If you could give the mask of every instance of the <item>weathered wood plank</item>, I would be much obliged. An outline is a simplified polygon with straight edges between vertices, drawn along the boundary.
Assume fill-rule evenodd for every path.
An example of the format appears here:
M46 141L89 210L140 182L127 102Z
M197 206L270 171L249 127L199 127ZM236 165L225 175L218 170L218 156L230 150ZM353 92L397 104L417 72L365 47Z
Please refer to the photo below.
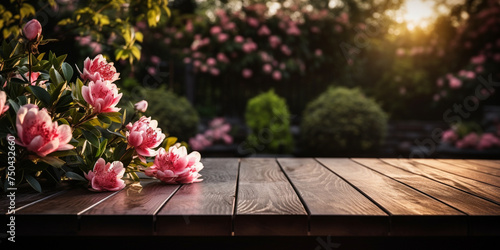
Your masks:
M370 198L385 209L391 216L391 227L390 231L391 235L421 236L436 235L466 235L467 231L466 216L461 212L392 179L382 175L359 164L349 159L329 158L321 158L317 160L327 167L353 185Z
M236 192L236 186L239 163L239 159L235 158L209 158L201 160L205 167L201 172L203 181L199 183L195 183L182 186L157 214L156 219L156 229L158 235L212 236L223 235L230 236L232 232L232 220L234 203Z
M493 168L500 169L500 160L480 160L472 159L468 159L465 161L475 163L481 165L491 167Z
M46 235L76 235L78 232L78 215L82 212L105 199L115 194L114 192L101 192L103 193L92 192L84 188L75 188L58 195L43 200L33 205L24 208L16 212L16 220L19 235L35 235L39 236Z
M410 161L409 159L385 159L384 157L383 161L388 163L394 166L410 172L430 178L442 183L449 185L462 190L469 193L476 195L494 202L500 205L500 188L471 179L449 173L438 169L432 168L414 161Z
M440 183L436 181L395 167L378 159L352 159L365 166L381 173L437 199L469 215L468 221L469 225L469 234L476 236L483 235L500 235L500 210L500 205L496 204L447 185ZM489 220L484 220L484 216L490 216Z
M279 158L278 162L304 202L310 213L309 224L310 222L310 235L353 236L377 236L388 235L389 225L389 218L387 214L349 184L314 160L309 158Z
M472 179L492 185L500 187L500 177L490 175L467 169L459 168L449 164L439 161L432 159L412 159L412 161L418 162L433 168L441 170L450 173L464 177Z
M299 198L278 165L275 158L243 158L240 163L240 171L238 181L238 189L234 221L234 235L307 235L307 213Z
M454 159L440 159L438 160L454 166L463 168L488 174L500 177L500 169L498 169L482 165L475 163L462 160Z
M115 195L85 212L81 216L80 220L81 234L86 235L113 236L144 235L154 235L154 216L164 203L173 195L180 185L167 185L155 179L146 179L141 181L142 188L131 184Z

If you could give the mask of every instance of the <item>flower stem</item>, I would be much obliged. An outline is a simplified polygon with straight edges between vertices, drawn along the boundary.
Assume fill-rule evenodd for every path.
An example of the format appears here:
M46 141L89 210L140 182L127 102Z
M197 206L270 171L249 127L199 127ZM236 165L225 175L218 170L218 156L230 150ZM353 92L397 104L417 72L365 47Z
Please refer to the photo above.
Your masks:
M28 77L29 81L29 85L33 84L32 83L31 77L32 73L32 52L30 51L29 50L28 57L29 55L28 60L29 73Z

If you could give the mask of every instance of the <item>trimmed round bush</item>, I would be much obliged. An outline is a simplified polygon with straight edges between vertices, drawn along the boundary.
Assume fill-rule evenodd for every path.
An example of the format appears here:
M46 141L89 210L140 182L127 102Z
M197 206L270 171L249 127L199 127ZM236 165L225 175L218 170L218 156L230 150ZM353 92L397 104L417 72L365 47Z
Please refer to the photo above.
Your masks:
M145 113L146 116L151 116L151 118L157 120L160 127L164 133L170 136L177 137L179 141L187 141L197 133L199 120L198 114L189 101L184 97L180 97L175 94L174 93L163 88L156 89L146 89L142 90L142 95L148 102L148 107Z
M287 105L285 99L280 97L274 93L274 89L267 92L257 95L248 101L245 114L246 123L251 130L251 132L247 138L248 145L257 151L256 152L279 153L290 153L293 147L293 142L290 130L290 113Z
M303 151L310 155L325 156L336 155L365 153L375 148L381 144L386 134L387 126L387 116L375 101L364 96L359 89L350 89L342 87L330 88L316 99L309 103L304 111L300 128L301 138L301 147Z

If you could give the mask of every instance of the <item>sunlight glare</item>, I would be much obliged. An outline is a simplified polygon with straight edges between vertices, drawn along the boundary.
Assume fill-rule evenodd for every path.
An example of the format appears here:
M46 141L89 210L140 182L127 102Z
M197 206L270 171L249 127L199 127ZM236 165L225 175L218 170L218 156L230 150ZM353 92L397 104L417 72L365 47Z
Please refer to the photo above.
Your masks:
M407 24L408 30L412 30L418 26L422 28L426 28L430 24L430 20L434 14L433 5L434 5L433 1L417 0L407 0L404 5L402 11L404 12L403 17Z

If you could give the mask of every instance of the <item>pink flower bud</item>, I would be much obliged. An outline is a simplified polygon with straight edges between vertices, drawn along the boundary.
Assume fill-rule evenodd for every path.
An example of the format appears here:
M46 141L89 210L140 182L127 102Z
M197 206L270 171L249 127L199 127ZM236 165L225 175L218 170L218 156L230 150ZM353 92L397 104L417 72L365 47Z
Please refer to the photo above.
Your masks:
M31 41L35 40L41 35L42 29L41 25L39 21L35 19L33 19L28 22L27 22L23 28L23 33L26 38Z
M148 106L148 102L145 100L143 100L138 102L134 105L134 109L140 112L144 112L146 111Z

